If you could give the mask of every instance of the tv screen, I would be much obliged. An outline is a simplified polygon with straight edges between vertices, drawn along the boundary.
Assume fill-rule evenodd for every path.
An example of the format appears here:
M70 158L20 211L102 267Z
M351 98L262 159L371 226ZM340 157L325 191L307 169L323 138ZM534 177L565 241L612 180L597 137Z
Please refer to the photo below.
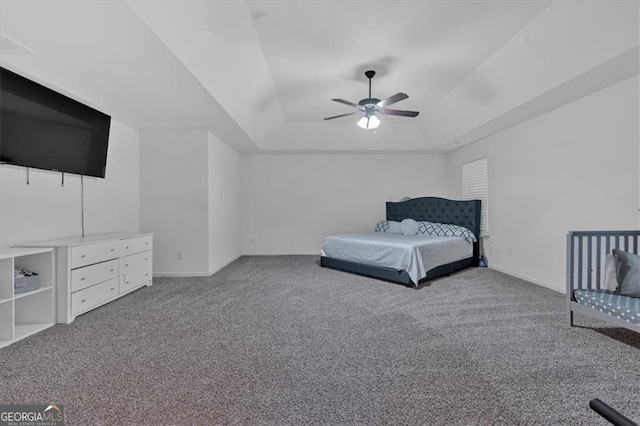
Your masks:
M110 122L110 116L8 70L0 67L0 163L57 171L104 178L105 174Z

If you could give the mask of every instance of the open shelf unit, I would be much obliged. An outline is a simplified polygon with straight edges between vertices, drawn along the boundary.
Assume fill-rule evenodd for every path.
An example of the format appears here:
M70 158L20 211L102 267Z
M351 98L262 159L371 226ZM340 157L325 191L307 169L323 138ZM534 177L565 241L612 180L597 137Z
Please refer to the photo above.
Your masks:
M54 248L10 248L0 252L0 347L3 347L54 325L55 320L54 265ZM40 279L39 288L22 293L14 293L14 267L21 267L38 274Z

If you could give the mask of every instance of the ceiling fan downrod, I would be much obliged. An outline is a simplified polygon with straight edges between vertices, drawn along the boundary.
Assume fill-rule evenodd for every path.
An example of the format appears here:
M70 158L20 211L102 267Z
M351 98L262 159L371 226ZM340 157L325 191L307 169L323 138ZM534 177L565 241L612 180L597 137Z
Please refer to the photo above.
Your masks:
M372 79L375 75L375 71L373 70L369 70L365 72L365 76L369 79L369 96L367 97L371 98L372 97L371 94Z

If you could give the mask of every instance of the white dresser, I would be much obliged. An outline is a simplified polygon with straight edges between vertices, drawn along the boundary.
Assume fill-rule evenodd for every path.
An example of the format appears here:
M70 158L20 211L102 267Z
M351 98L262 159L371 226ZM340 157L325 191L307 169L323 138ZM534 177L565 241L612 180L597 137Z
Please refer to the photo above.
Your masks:
M136 234L107 234L27 244L31 246L46 247L56 247L56 322L67 324L72 322L77 316L111 301L141 287L152 285L152 260L153 234L146 233Z

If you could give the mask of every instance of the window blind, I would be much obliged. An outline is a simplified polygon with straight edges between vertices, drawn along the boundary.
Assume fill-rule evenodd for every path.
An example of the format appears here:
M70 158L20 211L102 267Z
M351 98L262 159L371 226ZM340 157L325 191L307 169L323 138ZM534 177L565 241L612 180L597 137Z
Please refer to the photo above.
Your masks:
M473 161L468 162L462 165L462 198L468 200L477 199L481 200L481 236L489 236L488 211L488 162L486 156Z

